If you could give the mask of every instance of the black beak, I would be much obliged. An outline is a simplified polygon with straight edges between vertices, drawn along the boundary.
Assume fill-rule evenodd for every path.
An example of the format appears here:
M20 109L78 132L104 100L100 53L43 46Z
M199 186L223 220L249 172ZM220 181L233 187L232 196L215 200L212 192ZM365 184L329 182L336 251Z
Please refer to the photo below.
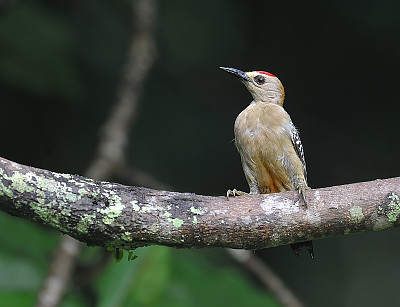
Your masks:
M246 74L246 73L240 70L232 68L222 67L218 67L221 69L227 72L232 74L237 77L243 82L250 82L251 80Z

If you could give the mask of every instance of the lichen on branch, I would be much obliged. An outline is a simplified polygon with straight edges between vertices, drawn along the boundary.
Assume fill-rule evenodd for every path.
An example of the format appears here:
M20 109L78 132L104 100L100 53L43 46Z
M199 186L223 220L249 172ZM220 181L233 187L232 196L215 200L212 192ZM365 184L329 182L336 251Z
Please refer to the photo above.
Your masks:
M90 245L105 246L126 249L155 244L177 247L227 247L245 249L257 249L357 232L382 230L399 225L400 207L400 178L373 181L307 191L308 207L304 207L296 192L287 192L265 195L246 195L230 199L185 193L162 191L94 180L76 175L62 174L26 166L0 158L0 210L39 223L47 225Z

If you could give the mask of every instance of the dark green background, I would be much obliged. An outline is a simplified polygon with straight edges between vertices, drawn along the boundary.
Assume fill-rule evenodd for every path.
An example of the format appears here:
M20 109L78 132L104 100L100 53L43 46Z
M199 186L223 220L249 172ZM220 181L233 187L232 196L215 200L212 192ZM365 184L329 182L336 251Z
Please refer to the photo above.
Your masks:
M220 65L246 70L265 70L277 75L285 86L286 94L285 108L300 131L307 162L310 187L321 187L398 176L399 129L400 1L193 1L159 1L157 33L157 58L146 82L132 134L128 156L130 164L173 186L178 191L220 196L229 188L248 189L233 141L233 124L237 115L252 100L245 88L234 78L219 70ZM1 137L0 156L25 164L56 171L82 174L94 155L101 125L110 113L130 41L132 17L129 1L22 1L13 6L0 5L0 125ZM94 282L92 297L72 287L64 306L76 306L95 300L103 306L135 302L155 306L217 304L266 304L269 300L249 277L232 266L228 256L221 250L186 251L163 248L142 249L138 262L109 265ZM258 252L308 306L385 306L400 301L398 278L400 249L398 243L400 233L395 230L315 241L316 261L311 261L305 253L297 260L287 246ZM17 306L30 305L46 271L52 248L57 244L58 233L1 213L0 300L8 300ZM102 253L96 249L87 249L82 264ZM151 292L145 282L160 286Z

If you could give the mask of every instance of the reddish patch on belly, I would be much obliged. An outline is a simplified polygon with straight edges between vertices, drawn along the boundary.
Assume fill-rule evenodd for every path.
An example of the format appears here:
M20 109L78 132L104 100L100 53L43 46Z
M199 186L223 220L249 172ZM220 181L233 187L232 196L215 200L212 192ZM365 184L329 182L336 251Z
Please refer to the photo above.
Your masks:
M274 179L270 174L268 171L267 174L266 174L268 178L268 185L269 193L274 193L276 192Z
M258 182L259 189L262 194L274 193L278 193L289 189L286 184L281 180L283 179L279 177L274 174L274 173L270 171L264 166L264 172L260 175L262 175Z
M277 185L278 187L276 180L278 178L274 178L274 176L272 176L270 171L268 169L264 168L264 172L263 172L261 177L258 181L259 189L262 194L273 193L278 192L277 189Z

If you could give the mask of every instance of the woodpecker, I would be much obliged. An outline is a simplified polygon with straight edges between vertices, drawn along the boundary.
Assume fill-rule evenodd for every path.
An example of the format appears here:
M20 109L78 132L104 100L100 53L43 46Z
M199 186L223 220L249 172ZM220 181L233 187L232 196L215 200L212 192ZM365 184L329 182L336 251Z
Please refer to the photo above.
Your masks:
M283 105L285 95L283 85L277 77L269 72L261 71L244 72L233 68L219 67L223 70L234 75L242 81L254 99L237 117L234 125L235 143L241 158L243 170L250 189L250 194L262 194L273 193L291 190L298 190L304 201L307 206L305 190L309 189L307 182L306 164L302 144L297 130L292 122L288 113L284 110ZM309 251L311 258L314 258L312 241L290 244L296 256L298 256L303 246ZM231 195L235 196L244 193L235 189L227 191L227 196Z

